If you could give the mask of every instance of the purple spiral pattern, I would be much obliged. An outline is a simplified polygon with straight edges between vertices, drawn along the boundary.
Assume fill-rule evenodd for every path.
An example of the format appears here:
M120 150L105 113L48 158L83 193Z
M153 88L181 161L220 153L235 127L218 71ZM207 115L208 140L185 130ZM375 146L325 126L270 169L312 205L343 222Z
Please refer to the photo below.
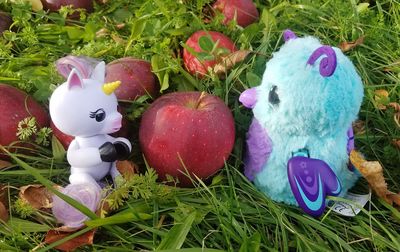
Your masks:
M323 55L325 55L325 57L321 59L319 66L319 71L322 76L327 77L331 76L334 72L336 68L337 64L337 59L335 51L329 46L321 46L313 52L309 59L308 58L307 64L312 65Z

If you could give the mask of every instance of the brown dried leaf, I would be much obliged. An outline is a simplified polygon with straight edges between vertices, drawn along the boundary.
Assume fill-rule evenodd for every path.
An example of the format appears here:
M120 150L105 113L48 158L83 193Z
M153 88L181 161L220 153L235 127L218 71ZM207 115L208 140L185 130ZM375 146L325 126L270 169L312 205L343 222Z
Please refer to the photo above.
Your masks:
M393 140L392 143L396 148L400 149L400 139L396 139L398 140Z
M365 133L365 122L361 120L355 120L357 121L353 122L353 127L354 135L360 135Z
M389 64L388 66L383 69L383 71L388 72L399 72L400 70L400 60L398 60L394 61L395 62Z
M394 120L398 127L400 127L400 104L396 102L390 102L388 105L388 106L393 108L394 109L396 113L394 115Z
M396 112L400 112L400 104L396 102L390 102L388 105L388 106L393 108Z
M9 219L8 208L8 190L7 186L3 185L0 185L0 220L4 221L5 222Z
M117 29L122 29L127 25L124 23L118 23L120 24L116 24L115 27Z
M118 44L125 44L125 40L116 34L111 34L111 38Z
M207 24L211 23L212 19L215 15L215 9L210 5L205 5L202 12L203 12L203 19L202 17L203 22Z
M361 166L359 170L369 183L371 187L379 197L384 198L386 201L386 197L388 190L383 173L383 169L379 162L377 161L365 161Z
M346 52L356 47L364 42L365 36L362 36L360 37L354 41L350 42L342 42L339 44L339 48L344 52Z
M9 199L8 188L6 185L0 185L0 201L7 209L9 205L8 204Z
M221 57L221 60L214 66L213 71L218 75L223 75L229 70L236 64L242 61L252 52L248 50L238 50L224 57Z
M379 162L375 161L366 161L359 152L353 150L350 154L350 160L354 167L359 170L362 175L368 182L370 186L377 195L379 197L384 199L387 203L392 204L394 203L400 206L400 196L393 193L388 190L383 173L383 169Z
M19 197L24 201L36 209L50 209L52 206L52 193L48 191L48 190L45 186L38 184L32 184L34 185L30 185L24 186L20 188Z
M396 113L394 116L394 120L397 126L400 127L400 113Z
M397 194L390 192L389 193L387 196L389 200L398 206L400 206L400 193Z
M3 169L10 167L12 164L13 163L7 162L9 161L1 160L0 158L0 170Z
M82 228L74 228L66 226L59 226L61 227L54 228L53 231L64 233L72 233L77 231Z
M92 245L94 236L96 230L92 230L87 232L64 243L56 247L56 249L63 251L72 251L76 249L81 246L88 245ZM70 235L71 235L71 233L61 232L54 230L49 230L46 235L45 239L45 243L50 244L51 244Z
M0 203L0 220L6 222L8 221L9 217L8 211L5 205L1 202Z
M108 35L110 34L108 33L110 33L108 29L104 28L101 29L96 32L96 38L104 37Z
M136 173L137 173L139 169L137 165L133 162L126 160L122 161L117 161L116 165L118 170L122 175L124 178L128 180L129 179Z
M387 109L386 105L389 100L389 93L388 91L383 89L378 89L380 90L375 90L374 93L375 94L374 99L378 109L382 110L386 110Z

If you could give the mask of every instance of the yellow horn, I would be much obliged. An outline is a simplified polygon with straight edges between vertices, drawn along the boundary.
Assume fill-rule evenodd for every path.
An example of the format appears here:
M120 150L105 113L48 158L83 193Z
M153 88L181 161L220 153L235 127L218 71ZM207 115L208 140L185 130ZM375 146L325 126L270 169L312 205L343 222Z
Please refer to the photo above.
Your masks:
M102 89L105 94L108 95L112 94L121 84L121 81L116 81L112 82L103 84Z

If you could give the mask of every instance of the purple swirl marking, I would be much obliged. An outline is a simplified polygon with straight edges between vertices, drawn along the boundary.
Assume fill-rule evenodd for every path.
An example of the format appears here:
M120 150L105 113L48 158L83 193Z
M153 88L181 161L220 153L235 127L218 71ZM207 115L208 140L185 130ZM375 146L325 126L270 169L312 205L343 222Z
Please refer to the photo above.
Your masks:
M322 59L321 60L319 66L319 71L322 76L327 77L331 76L334 72L336 68L337 64L337 60L335 51L329 46L321 46L313 52L309 59L308 58L307 64L314 65L317 59L323 55L327 56Z

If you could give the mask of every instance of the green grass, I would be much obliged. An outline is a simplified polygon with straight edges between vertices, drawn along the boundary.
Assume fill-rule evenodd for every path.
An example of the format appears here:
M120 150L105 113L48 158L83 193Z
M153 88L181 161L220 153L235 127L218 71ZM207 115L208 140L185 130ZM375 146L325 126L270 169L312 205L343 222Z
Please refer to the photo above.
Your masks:
M383 164L390 189L395 192L400 191L400 152L391 142L400 139L400 129L393 120L394 109L378 110L374 98L374 90L383 89L389 91L389 102L400 102L400 2L394 0L374 1L367 7L354 0L348 1L255 1L261 13L260 22L243 29L234 25L223 26L216 20L204 25L202 9L208 0L186 1L183 5L174 0L133 1L115 0L106 5L107 8L97 7L95 13L86 18L69 24L69 29L64 27L65 21L62 15L40 13L33 15L27 6L12 5L7 1L0 1L0 8L14 13L15 30L4 34L0 41L0 81L17 86L29 92L45 104L54 84L62 82L51 63L68 53L102 58L108 61L124 56L133 56L150 60L159 65L156 72L166 93L178 90L203 90L220 96L231 108L236 120L237 137L233 153L223 170L207 185L200 181L194 181L197 187L190 189L175 188L156 183L154 173L136 176L113 195L116 200L128 195L119 208L113 211L105 218L95 218L88 222L88 229L98 228L93 247L83 247L82 251L100 250L121 251L146 250L175 251L180 248L188 252L211 251L400 251L400 212L374 196L361 213L353 218L343 217L328 211L318 220L303 214L299 209L274 202L259 192L242 174L242 159L245 136L251 116L250 112L239 105L238 96L244 89L258 84L267 61L282 43L281 34L284 29L290 28L299 35L316 35L324 44L337 45L344 41L353 41L365 35L365 43L346 53L355 64L364 82L365 96L359 117L365 124L365 131L356 135L356 147L370 160L378 160ZM18 155L21 160L11 169L0 172L0 184L10 184L11 221L0 226L0 250L25 251L35 248L40 251L53 250L52 246L42 244L46 231L56 225L51 214L38 211L28 212L29 216L24 219L13 203L17 197L17 187L38 182L49 185L53 182L66 185L68 163L52 157L60 155L47 148L41 148L30 156ZM198 29L218 30L231 37L239 48L255 51L244 63L240 63L221 80L214 76L198 81L183 70L179 55L180 43ZM134 103L130 115L137 122L141 112L148 106L148 100ZM95 32L104 27L123 41L118 43L109 36L97 38ZM135 149L133 160L146 170L139 150ZM361 179L356 187L361 191L368 192L366 180ZM117 29L114 24L125 23L125 28Z

